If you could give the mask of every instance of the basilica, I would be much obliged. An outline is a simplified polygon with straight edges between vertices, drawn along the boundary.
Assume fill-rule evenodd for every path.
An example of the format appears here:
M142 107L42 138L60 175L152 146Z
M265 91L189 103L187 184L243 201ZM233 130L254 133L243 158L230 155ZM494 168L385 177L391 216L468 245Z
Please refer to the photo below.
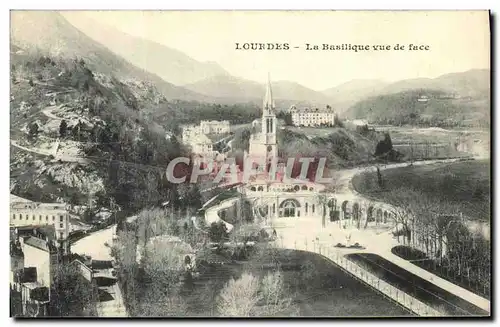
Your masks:
M259 124L253 125L257 128L250 138L249 150L245 155L245 162L251 162L256 163L257 173L241 186L241 191L253 204L256 216L261 218L264 223L270 225L277 219L284 218L310 218L319 214L322 210L319 200L319 192L324 191L325 186L306 179L300 180L286 178L284 162L286 158L278 158L276 109L270 79L268 81L262 107L262 116Z

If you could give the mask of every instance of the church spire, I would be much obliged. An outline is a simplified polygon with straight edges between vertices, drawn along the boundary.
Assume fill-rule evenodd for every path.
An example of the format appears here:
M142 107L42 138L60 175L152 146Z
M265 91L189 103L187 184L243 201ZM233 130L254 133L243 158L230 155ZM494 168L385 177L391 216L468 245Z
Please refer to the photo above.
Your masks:
M274 109L275 107L274 100L273 100L271 84L270 79L270 75L268 72L268 79L265 96L263 102L263 109L266 110L270 111Z

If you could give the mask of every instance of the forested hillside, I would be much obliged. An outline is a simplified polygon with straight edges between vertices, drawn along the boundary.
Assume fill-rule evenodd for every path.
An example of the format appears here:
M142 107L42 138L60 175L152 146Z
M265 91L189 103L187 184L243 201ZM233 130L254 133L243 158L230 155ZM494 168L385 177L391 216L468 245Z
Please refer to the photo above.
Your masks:
M446 127L463 126L478 126L485 127L490 125L490 116L489 97L478 98L464 97L459 97L444 91L429 89L413 89L392 94L382 95L368 98L357 103L350 108L346 114L349 117L367 119L370 123L380 124L403 125L408 124L412 125Z
M11 139L25 149L11 146L11 192L37 201L64 201L72 204L106 206L114 200L121 208L140 208L170 198L178 198L176 187L165 181L165 170L169 161L175 157L188 154L175 137L167 138L165 129L151 120L145 109L166 103L166 99L150 83L133 80L120 80L113 76L91 71L83 59L65 59L61 57L35 56L16 47L12 49L10 114L11 118ZM56 161L47 149L52 149L58 138L60 142L58 153L61 157Z

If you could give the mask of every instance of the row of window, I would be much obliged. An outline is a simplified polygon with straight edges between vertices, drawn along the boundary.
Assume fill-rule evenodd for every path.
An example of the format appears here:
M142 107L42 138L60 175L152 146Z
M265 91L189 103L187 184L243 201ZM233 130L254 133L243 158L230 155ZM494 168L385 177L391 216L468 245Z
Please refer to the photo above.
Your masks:
M270 188L270 191L276 191L289 192L302 190L304 191L308 190L310 191L314 191L314 189L313 187L309 187L309 188L305 185L304 185L300 187L299 185L295 185L293 188L289 187L288 188L284 187L276 188ZM262 186L258 186L257 188L253 186L249 189L252 191L264 191L264 187Z
M16 214L12 214L12 219L15 220L16 220L17 217L19 220L23 220L23 214L19 214L18 217ZM60 215L59 218L59 222L63 223L64 221L64 215ZM55 222L56 218L55 214L51 216L53 222ZM45 217L45 221L49 222L49 215L46 215ZM43 221L43 219L42 215L39 215L39 221ZM36 215L33 214L32 216L32 220L36 220ZM29 214L26 214L25 216L26 220L29 220ZM62 228L62 223L61 226Z
M32 209L36 207L38 205L36 204L25 204L24 207L26 209ZM61 207L57 206L51 206L52 209L58 209ZM19 206L20 205L16 205L17 209Z
M279 215L281 217L290 217L295 216L295 213L297 213L297 216L300 217L300 212L298 209L297 205L292 201L287 200L287 201L280 210ZM308 205L310 204L306 202L305 207L305 213L308 215L309 211L313 214L315 213L315 204ZM271 213L274 215L276 212L276 204L271 205Z
M334 118L330 119L323 118L313 119L307 118L309 119L304 119L300 118L302 119L292 119L292 122L299 123L323 123L334 122Z
M298 113L293 115L297 115L301 117L307 116L314 117L322 116L333 117L334 115L335 114L327 113Z

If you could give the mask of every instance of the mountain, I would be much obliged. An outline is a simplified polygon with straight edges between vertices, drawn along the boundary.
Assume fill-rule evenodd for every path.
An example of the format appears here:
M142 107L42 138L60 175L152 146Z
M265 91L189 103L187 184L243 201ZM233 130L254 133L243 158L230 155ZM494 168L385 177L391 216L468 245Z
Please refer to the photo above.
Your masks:
M88 68L94 71L117 76L122 79L132 79L152 82L168 99L176 99L208 101L212 99L167 82L158 76L137 67L112 52L86 35L71 24L59 13L52 11L11 11L11 44L19 46L26 51L49 55L56 58L60 56L84 58Z
M345 117L366 119L372 123L385 124L409 124L439 126L459 126L463 125L488 126L490 121L490 71L486 69L475 69L464 72L446 74L433 79L429 78L422 78L402 80L385 86L375 94L367 98L361 98L345 112Z
M81 13L75 12L68 12L63 14L69 22L82 31L94 40L102 44L116 54L124 58L138 67L155 74L167 81L177 85L182 85L191 83L217 75L223 75L228 73L215 62L199 62L179 51L149 40L127 34L104 24L100 24L94 20L84 17Z
M332 88L327 89L321 92L325 95L333 100L334 105L342 111L348 108L353 104L360 99L379 94L381 90L385 88L388 84L384 81L371 79L367 80L357 79L359 80L352 80Z
M489 96L490 88L490 71L487 69L475 69L462 72L445 74L433 79L427 78L408 79L396 82L388 85L380 91L380 94L387 94L400 92L413 89L430 89L439 90L457 95L461 97L474 97L483 98Z
M260 103L265 93L265 86L256 82L233 76L227 75L219 75L190 84L184 86L188 89L204 95L235 102L253 102ZM323 105L330 104L331 99L319 92L310 89L297 83L289 81L277 81L272 83L273 96L278 107L284 107L299 103L306 105Z
M488 127L490 122L490 104L488 98L481 98L461 97L441 90L429 89L412 89L395 93L379 95L362 100L353 105L344 115L350 118L365 119L372 123L378 124L401 125L413 125L447 127L466 126Z
M353 80L332 88L321 91L324 95L332 99L333 105L342 111L342 108L347 109L359 101L363 101L367 98L380 95L392 94L407 91L423 89L442 91L459 97L485 98L489 96L490 88L490 71L486 69L476 69L463 72L446 74L435 78L423 78L407 79L390 83L379 80Z

